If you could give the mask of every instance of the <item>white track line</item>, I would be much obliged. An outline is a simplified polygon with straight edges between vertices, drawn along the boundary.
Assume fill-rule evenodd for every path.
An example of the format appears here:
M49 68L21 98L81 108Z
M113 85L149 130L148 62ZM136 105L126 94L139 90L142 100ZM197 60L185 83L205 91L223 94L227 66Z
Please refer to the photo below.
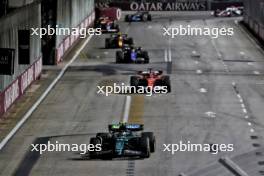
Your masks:
M131 102L131 96L126 96L125 106L123 119L121 120L125 123L128 122L129 115Z
M77 50L75 54L72 58L64 67L60 72L59 74L53 81L46 90L41 96L27 112L23 117L17 124L1 142L0 145L0 150L4 149L3 148L8 142L22 126L26 121L32 114L37 108L40 104L47 96L49 93L57 83L62 77L68 68L77 58L77 57L87 44L90 40L91 40L92 36L89 36L81 47Z
M164 51L164 61L167 62L168 58L168 53L166 48Z
M172 62L172 53L171 48L169 48L168 53L169 53L168 62Z

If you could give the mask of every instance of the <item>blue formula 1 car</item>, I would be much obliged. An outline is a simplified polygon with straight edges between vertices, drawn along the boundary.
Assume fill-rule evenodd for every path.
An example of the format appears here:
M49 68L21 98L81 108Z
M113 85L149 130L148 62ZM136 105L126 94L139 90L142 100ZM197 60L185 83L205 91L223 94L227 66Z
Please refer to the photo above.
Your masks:
M152 19L151 13L150 15L149 12L144 11L144 12L139 11L139 12L136 13L131 15L126 15L125 17L125 21L128 22L139 22L143 21L143 22L147 21L151 21Z
M156 143L155 138L153 132L139 132L143 130L143 124L133 124L120 123L114 124L109 125L109 132L105 133L97 133L95 137L90 138L90 144L96 145L100 144L103 150L99 151L89 151L89 158L110 159L120 157L132 157L149 158L151 153L155 152L155 147Z
M116 54L116 63L149 63L149 56L147 51L141 49L143 48L139 47L134 47L130 45L131 46L124 46L121 51L117 51Z

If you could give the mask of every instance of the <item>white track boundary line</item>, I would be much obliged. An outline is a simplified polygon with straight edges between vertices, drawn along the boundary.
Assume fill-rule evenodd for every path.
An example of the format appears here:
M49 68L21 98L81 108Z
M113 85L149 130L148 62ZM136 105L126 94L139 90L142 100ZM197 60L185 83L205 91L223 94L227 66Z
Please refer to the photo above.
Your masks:
M164 51L164 61L167 62L168 58L168 52L166 48Z
M129 115L131 102L131 96L126 96L125 104L124 115L122 120L124 123L128 122Z
M17 124L1 142L0 145L0 152L8 142L16 133L22 126L32 114L37 108L41 103L47 96L53 88L62 77L68 68L77 58L77 57L87 44L90 40L91 40L92 36L89 36L84 43L76 52L72 58L64 67L60 72L59 74L53 81L46 90L41 96L27 112L23 117Z
M168 51L169 53L169 55L168 62L172 62L172 52L170 47Z

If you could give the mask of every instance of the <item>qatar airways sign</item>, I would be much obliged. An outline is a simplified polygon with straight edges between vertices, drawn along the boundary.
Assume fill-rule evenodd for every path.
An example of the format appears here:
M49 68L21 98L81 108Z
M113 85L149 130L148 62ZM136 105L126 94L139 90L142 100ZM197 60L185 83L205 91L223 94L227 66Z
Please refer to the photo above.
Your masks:
M135 11L196 11L207 10L207 2L205 1L199 2L169 2L165 3L159 2L154 2L152 3L148 2L140 3L136 2L132 2L130 5L130 10Z
M144 1L146 2L134 1L123 1L123 2L112 0L97 0L96 2L96 6L100 8L105 7L103 8L112 7L117 7L122 9L122 10L143 11L203 11L208 9L207 4L208 4L208 0L191 0L187 1L179 0L173 0L150 2Z

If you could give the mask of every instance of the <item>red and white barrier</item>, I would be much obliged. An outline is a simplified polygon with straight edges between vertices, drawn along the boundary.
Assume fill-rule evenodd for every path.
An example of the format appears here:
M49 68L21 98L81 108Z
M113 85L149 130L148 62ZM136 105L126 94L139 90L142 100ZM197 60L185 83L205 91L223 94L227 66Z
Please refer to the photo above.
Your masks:
M65 37L61 43L60 43L56 49L56 58L57 64L63 61L63 57L71 48L77 41L80 37L80 35L71 35L66 37ZM93 12L89 15L82 21L80 23L76 28L80 29L83 28L87 28L92 26L95 19L95 12Z
M12 105L12 104L24 94L26 89L37 79L40 77L42 70L42 59L40 56L34 63L19 76L18 75L17 79L12 82L4 91L0 92L0 118Z

